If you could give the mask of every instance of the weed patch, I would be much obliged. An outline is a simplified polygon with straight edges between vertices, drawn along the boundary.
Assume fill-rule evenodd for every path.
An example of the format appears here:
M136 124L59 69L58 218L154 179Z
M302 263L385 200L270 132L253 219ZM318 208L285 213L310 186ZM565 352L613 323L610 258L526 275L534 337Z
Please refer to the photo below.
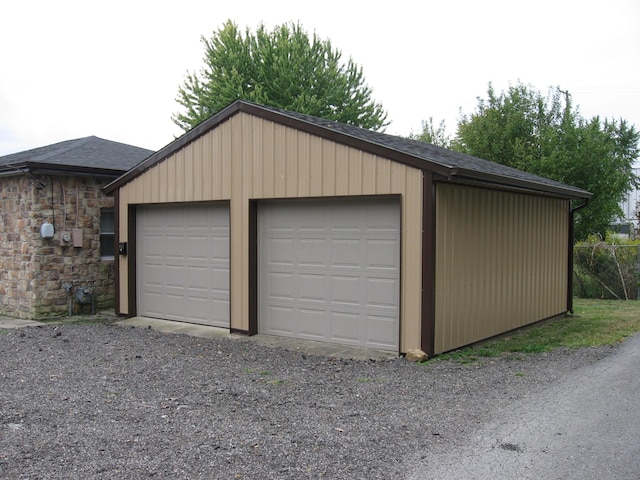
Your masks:
M479 362L482 358L497 358L507 355L513 359L518 359L515 354L537 354L560 348L596 347L606 345L613 345L640 331L640 301L634 301L578 299L574 299L574 314L545 323L524 328L505 337L484 342L434 357L443 360L453 360L463 364Z

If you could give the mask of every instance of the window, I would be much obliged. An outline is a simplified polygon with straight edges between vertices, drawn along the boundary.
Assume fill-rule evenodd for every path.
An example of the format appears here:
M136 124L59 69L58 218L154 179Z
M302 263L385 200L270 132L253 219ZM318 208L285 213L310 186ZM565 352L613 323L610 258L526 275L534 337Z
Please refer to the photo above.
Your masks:
M106 260L114 260L115 232L115 222L114 209L109 208L107 209L101 209L100 214L100 241L101 259Z

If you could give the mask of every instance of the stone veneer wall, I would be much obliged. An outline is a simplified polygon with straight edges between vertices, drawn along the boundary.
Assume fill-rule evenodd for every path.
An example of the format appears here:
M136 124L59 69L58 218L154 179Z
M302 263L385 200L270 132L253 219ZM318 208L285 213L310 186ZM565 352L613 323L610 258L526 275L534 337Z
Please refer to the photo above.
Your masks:
M0 179L0 314L23 318L39 318L67 315L69 310L69 293L62 288L66 284L73 285L72 295L78 286L91 287L94 293L96 311L113 307L115 290L113 261L100 260L100 208L113 208L113 198L104 196L101 190L108 180L90 177L56 176L37 175L33 177L22 175ZM83 231L83 244L79 249L60 241L60 232L71 232L75 227ZM46 221L54 224L55 232L53 239L41 239L40 226ZM91 305L82 305L74 301L74 313L91 313Z

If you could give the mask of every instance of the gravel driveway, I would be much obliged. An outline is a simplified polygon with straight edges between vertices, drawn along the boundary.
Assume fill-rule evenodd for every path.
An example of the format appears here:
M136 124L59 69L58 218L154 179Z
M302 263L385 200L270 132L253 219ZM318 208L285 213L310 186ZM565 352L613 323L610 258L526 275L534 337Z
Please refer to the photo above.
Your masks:
M406 477L412 466L430 456L457 448L466 438L517 399L548 386L575 369L597 361L610 353L612 348L565 350L534 356L518 356L464 365L449 360L417 365L400 358L382 361L335 360L229 338L206 339L106 324L75 324L0 330L1 375L0 386L0 477L8 479L142 479L151 478L174 479L385 479Z

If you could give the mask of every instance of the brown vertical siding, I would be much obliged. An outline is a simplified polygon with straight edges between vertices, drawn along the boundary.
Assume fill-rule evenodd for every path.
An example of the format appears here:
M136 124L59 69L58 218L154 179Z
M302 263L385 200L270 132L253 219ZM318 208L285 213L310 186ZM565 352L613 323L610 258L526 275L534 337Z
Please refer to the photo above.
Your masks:
M248 331L251 326L250 294L252 287L250 279L251 211L251 201L259 199L377 195L400 195L402 204L401 261L401 351L420 347L421 332L420 328L422 279L422 192L423 172L418 169L369 153L324 139L245 113L238 113L120 188L119 232L121 241L128 241L128 206L133 204L230 200L231 231L230 266L231 325L233 329ZM121 287L119 293L120 306L123 310L129 304L126 274L128 263L133 257L119 257Z
M546 318L562 313L566 310L567 266L567 223L569 212L569 202L565 200L448 184L438 184L436 191L436 311L434 352L439 353L489 337Z

